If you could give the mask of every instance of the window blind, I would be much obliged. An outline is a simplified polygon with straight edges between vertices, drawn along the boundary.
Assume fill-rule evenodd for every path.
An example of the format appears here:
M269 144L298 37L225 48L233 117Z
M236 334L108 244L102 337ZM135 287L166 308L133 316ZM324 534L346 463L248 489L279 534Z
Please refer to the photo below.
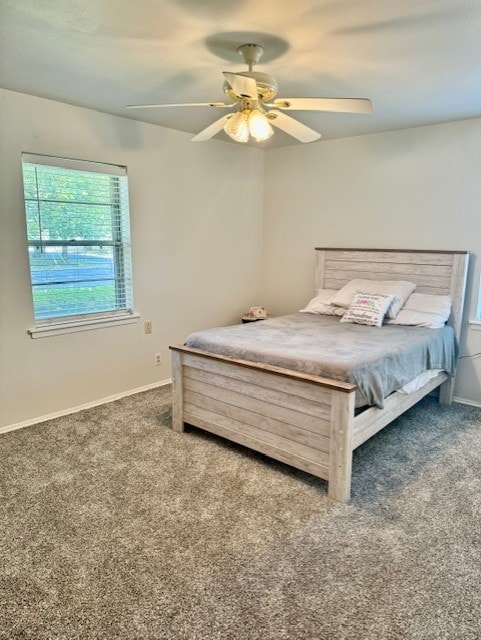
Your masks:
M43 321L110 312L130 312L133 308L127 173L125 167L28 154L23 154L22 160L29 257L35 321Z

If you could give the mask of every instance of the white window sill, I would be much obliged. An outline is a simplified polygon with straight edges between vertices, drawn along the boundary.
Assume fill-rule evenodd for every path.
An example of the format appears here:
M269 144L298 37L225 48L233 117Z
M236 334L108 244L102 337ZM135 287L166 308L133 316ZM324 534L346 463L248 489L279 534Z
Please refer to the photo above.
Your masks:
M33 339L53 336L102 328L110 327L138 322L140 314L135 312L126 314L116 315L111 315L93 318L84 318L45 324L28 330L28 332Z
M475 330L481 331L481 320L470 320L469 322L470 328L474 329Z

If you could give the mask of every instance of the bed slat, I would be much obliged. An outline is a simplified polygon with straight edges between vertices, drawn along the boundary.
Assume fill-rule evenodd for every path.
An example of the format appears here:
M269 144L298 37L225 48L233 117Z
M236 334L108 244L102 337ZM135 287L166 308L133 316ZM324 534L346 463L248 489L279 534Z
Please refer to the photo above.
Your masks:
M329 405L330 403L330 393L317 383L311 383L311 384L291 379L286 379L281 376L263 371L261 373L254 369L240 368L229 362L216 360L202 360L186 353L183 360L184 364L193 368L200 369L209 373L222 375L232 379L254 384L271 389L276 389L281 392L294 394L319 403Z
M348 277L345 279L334 279L328 278L324 280L323 288L339 290L340 289L351 280L355 278L372 279L368 277L370 274L358 273L352 277ZM416 293L424 293L434 295L450 295L450 288L449 283L446 287L440 286L430 286L422 284L417 284L416 289ZM398 279L406 279L405 277ZM411 281L415 279L412 277Z
M293 466L321 478L328 479L329 473L328 467L298 455L294 454L289 450L284 450L251 436L247 435L197 416L186 414L185 417L186 422L193 421L195 425L234 442L241 444L275 459Z
M275 389L257 385L215 374L202 371L193 367L186 366L184 370L184 378L194 381L202 382L212 385L244 395L250 398L254 398L275 404L276 405L295 410L319 418L329 419L330 413L330 406L302 398L292 394L279 391Z
M187 423L191 415L194 425L199 418L213 424L220 426L224 428L237 430L260 441L285 451L290 451L297 456L303 457L317 463L327 466L329 457L328 452L322 451L315 449L283 436L263 430L234 418L225 416L212 411L188 404L185 405L185 414Z
M201 419L224 428L240 431L246 435L277 448L286 451L291 451L294 455L302 457L316 463L328 466L329 453L311 448L282 436L262 430L233 418L229 418L214 412L186 404L185 411L186 420L188 421L188 416L192 416L196 420Z
M384 409L373 407L367 409L354 418L353 437L353 449L355 449L391 422L399 415L415 404L428 393L433 390L449 378L445 372L441 372L438 376L432 379L421 389L405 395L397 392L390 395L385 401Z
M339 289L350 280L357 278L389 280L403 279L415 282L417 286L417 291L440 295L449 294L451 289L451 278L453 274L453 265L457 260L465 264L465 255L461 252L410 251L366 250L367 251L340 249L317 249L318 259L315 285L316 291L321 288L328 288Z
M240 407L247 408L252 411L283 422L287 422L295 426L327 436L329 433L326 427L326 422L322 416L316 417L288 408L267 402L264 400L248 396L218 387L190 379L184 378L184 393L187 391L193 391L205 396L221 400L235 407Z
M325 281L349 282L349 280L363 278L369 279L372 274L361 269L348 271L337 271L333 269L326 269L324 273ZM451 275L427 274L416 273L416 285L421 285L433 287L433 277L437 287L449 291L451 286ZM375 279L382 280L411 280L414 274L398 273L394 273L387 277L381 275Z
M318 251L324 251L328 256L329 260L337 261L358 262L373 262L388 264L421 264L444 265L448 266L452 264L453 257L458 252L428 251L420 251L378 250L354 250L318 249Z
M358 273L363 272L374 274L380 274L380 279L387 280L403 278L408 279L419 274L424 274L433 277L451 277L451 267L446 265L418 264L403 264L397 263L393 264L389 263L384 265L378 263L365 261L357 263L354 261L347 262L335 261L326 258L325 263L325 272L332 272L340 274L346 272L354 272Z
M185 403L186 411L193 413L196 408L207 409L212 411L225 417L235 419L239 418L242 422L258 428L262 431L268 431L275 434L284 436L288 439L298 442L327 453L329 452L329 438L318 433L296 427L285 422L279 421L249 410L223 403L217 400L200 394L195 392L185 391ZM328 433L329 425L325 422L323 431Z

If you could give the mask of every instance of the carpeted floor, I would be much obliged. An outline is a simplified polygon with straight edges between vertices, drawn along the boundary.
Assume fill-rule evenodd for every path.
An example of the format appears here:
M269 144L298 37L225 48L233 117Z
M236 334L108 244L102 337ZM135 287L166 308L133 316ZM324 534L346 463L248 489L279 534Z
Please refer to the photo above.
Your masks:
M447 410L428 398L356 451L353 469L353 499L348 506L328 501L324 482L194 429L182 435L170 431L170 388L166 387L0 436L0 560L0 639L254 640L377 640L414 639L479 640L481 636L481 410L457 404Z

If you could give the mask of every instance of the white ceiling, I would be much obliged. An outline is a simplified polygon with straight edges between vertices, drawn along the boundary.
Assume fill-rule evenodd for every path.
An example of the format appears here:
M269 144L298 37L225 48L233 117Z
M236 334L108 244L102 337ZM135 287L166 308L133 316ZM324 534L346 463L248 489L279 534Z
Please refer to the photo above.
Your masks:
M223 101L222 72L246 70L236 48L250 41L265 46L265 55L256 69L276 76L280 88L278 97L369 97L375 105L373 114L293 112L289 114L323 134L323 140L481 116L481 0L0 0L0 87L40 96L196 134L224 113L209 107L192 107L128 111L124 105L136 103ZM268 146L300 144L278 130ZM227 139L222 131L217 137Z

